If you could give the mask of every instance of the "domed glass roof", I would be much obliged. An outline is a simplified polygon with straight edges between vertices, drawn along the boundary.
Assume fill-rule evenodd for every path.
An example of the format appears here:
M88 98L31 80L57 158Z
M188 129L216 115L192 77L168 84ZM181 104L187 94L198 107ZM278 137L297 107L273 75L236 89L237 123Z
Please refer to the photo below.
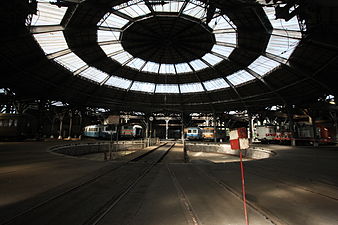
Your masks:
M67 7L60 8L45 1L39 0L38 5L38 14L33 17L30 29L32 34L48 58L61 65L75 75L101 85L132 91L153 94L182 94L215 91L239 86L268 75L273 70L281 65L288 66L288 61L301 38L301 34L297 18L287 21L274 18L274 7L263 7L265 15L270 23L267 32L271 35L264 51L248 65L241 67L230 74L223 73L222 64L234 61L229 59L239 47L239 30L236 25L236 21L232 21L222 9L216 7L212 20L207 23L207 13L208 5L203 1L167 0L160 5L161 1L141 1L137 0L125 1L117 1L122 4L112 6L99 20L96 26L97 33L97 44L109 59L123 69L107 71L92 66L70 48L65 36L63 20L67 12ZM212 79L204 78L202 74L217 73ZM193 82L184 82L184 78L188 76L195 77ZM165 77L158 82L153 82L155 77ZM133 74L126 78L123 73ZM173 82L173 77L181 82Z

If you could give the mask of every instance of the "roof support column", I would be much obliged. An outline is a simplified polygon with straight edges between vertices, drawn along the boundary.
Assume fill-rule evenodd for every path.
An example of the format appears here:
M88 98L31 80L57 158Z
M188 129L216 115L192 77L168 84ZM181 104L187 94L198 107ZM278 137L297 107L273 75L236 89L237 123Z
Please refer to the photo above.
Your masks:
M70 140L71 139L71 135L73 122L73 115L71 109L69 112L69 134L68 139Z
M216 114L214 111L213 116L213 121L214 135L214 141L216 144L217 140L217 132L216 128L217 130L216 121Z
M288 105L287 104L286 108L289 121L289 129L291 133L291 146L296 146L295 134L296 134L294 129L294 125L293 116L291 113L290 106Z
M253 142L254 136L253 138L254 134L253 136L254 131L253 130L254 124L254 120L252 114L253 113L248 112L249 122L249 143L252 144Z
M169 120L170 122L169 118L167 118L165 119L166 125L166 140L168 140L168 134L169 124Z

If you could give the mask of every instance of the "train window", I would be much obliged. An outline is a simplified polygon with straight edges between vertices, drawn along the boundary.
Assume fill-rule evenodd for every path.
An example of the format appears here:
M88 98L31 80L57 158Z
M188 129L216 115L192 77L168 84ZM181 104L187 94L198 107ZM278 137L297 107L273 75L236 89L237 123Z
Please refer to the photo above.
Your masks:
M197 130L193 130L193 133L197 133Z
M192 133L192 129L191 131L189 128L188 133Z

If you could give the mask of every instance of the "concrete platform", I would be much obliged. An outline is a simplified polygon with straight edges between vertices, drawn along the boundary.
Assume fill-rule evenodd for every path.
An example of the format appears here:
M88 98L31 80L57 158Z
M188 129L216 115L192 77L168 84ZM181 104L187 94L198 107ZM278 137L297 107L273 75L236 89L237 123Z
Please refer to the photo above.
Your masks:
M92 224L92 213L107 206L105 200L115 196L118 200L96 224L205 224L209 225L228 224L245 224L241 194L241 185L239 163L233 161L235 156L219 161L216 153L191 154L196 158L189 163L184 163L182 146L178 144L157 164L131 187L131 184L144 169L147 163L132 162L125 165L124 161L114 162L104 162L50 154L47 150L51 147L66 142L33 142L9 143L0 143L0 225L14 217L21 214L18 218L7 224ZM277 153L275 157L267 159L245 161L249 224L314 224L338 224L338 147L296 147L269 145L256 147L267 148ZM75 190L59 199L51 200L56 196L108 171L116 171L104 179L98 180L85 188ZM42 203L47 203L42 207L37 207ZM199 160L199 155L204 160Z

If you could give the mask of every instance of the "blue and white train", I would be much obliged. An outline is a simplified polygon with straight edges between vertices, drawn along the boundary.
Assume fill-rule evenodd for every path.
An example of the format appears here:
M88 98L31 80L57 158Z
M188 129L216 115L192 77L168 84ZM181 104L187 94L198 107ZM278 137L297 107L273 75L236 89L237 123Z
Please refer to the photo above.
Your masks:
M189 127L191 128L187 128L186 138L189 140L201 140L202 138L202 129L198 127Z
M117 131L117 127L113 125L104 125L98 124L100 125L90 125L85 127L84 130L84 136L96 138L107 139L116 139ZM139 125L122 125L119 129L119 139L126 139L141 138L142 136L142 127Z
M109 138L115 139L116 137L116 128L115 126L113 127L107 125L103 125L99 124L100 125L90 125L85 127L84 130L84 136L96 138L110 139Z

